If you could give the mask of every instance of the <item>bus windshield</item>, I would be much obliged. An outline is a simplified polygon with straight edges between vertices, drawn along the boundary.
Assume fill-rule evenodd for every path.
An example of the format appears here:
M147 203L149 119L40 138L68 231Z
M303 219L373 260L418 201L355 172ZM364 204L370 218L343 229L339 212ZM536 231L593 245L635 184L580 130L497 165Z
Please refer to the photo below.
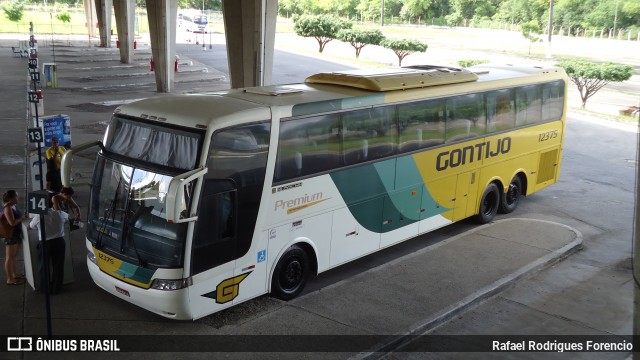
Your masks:
M106 148L109 152L154 165L166 166L174 169L191 170L195 168L198 160L203 136L203 132L199 132L165 127L149 123L117 116L112 117L109 127L114 129L113 134L106 144Z
M99 154L93 179L88 223L87 236L97 249L132 263L136 263L143 267L178 267L182 265L186 223L174 224L166 222L165 203L167 190L172 176L157 173L115 162ZM190 194L185 194L185 203L190 203Z
M93 176L88 222L87 236L96 248L122 260L145 267L177 268L182 266L186 224L173 224L167 222L165 199L172 177L196 167L202 145L203 131L173 126L169 126L115 114L110 123L104 152L99 154ZM185 190L184 199L181 210L186 214L191 201L191 184Z

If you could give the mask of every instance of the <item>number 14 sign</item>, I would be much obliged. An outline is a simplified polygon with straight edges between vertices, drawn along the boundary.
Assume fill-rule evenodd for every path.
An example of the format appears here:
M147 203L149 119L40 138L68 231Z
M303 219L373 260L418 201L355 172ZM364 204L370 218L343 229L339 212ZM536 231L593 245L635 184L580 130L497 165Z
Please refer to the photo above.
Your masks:
M39 214L46 215L48 210L48 192L45 190L41 190L39 191L29 192L28 197L28 212L34 214Z

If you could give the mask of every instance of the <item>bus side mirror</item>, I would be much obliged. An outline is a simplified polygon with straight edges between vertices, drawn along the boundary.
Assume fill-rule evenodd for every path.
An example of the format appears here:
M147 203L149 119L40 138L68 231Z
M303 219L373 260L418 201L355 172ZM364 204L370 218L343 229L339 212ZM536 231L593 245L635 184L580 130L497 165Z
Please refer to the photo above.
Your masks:
M166 201L166 212L167 222L172 223L179 223L191 221L195 221L197 217L186 213L190 201L184 197L188 192L187 186L194 180L202 176L208 172L208 168L203 168L195 169L172 178L169 184ZM189 196L193 196L192 192Z
M95 141L93 142L85 143L68 150L63 153L61 161L61 177L62 183L64 187L71 187L71 168L72 158L74 154L87 149L98 146L104 151L104 146L101 141Z

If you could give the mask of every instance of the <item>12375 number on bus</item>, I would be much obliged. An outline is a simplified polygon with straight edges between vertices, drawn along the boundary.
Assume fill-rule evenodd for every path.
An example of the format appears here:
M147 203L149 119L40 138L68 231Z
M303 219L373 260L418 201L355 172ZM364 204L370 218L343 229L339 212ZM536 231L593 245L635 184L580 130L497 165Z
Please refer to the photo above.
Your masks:
M550 130L552 131L547 131L539 134L539 136L538 141L541 142L546 141L557 138L558 136L558 130Z

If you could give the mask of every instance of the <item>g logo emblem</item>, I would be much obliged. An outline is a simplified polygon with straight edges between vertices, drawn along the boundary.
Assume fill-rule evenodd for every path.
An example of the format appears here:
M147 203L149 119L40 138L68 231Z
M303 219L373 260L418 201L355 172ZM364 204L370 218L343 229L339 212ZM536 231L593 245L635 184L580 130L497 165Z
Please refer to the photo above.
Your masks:
M215 299L216 303L223 304L231 301L237 297L239 293L239 285L245 278L251 274L251 272L249 272L224 280L218 284L215 291L202 295L203 296Z

